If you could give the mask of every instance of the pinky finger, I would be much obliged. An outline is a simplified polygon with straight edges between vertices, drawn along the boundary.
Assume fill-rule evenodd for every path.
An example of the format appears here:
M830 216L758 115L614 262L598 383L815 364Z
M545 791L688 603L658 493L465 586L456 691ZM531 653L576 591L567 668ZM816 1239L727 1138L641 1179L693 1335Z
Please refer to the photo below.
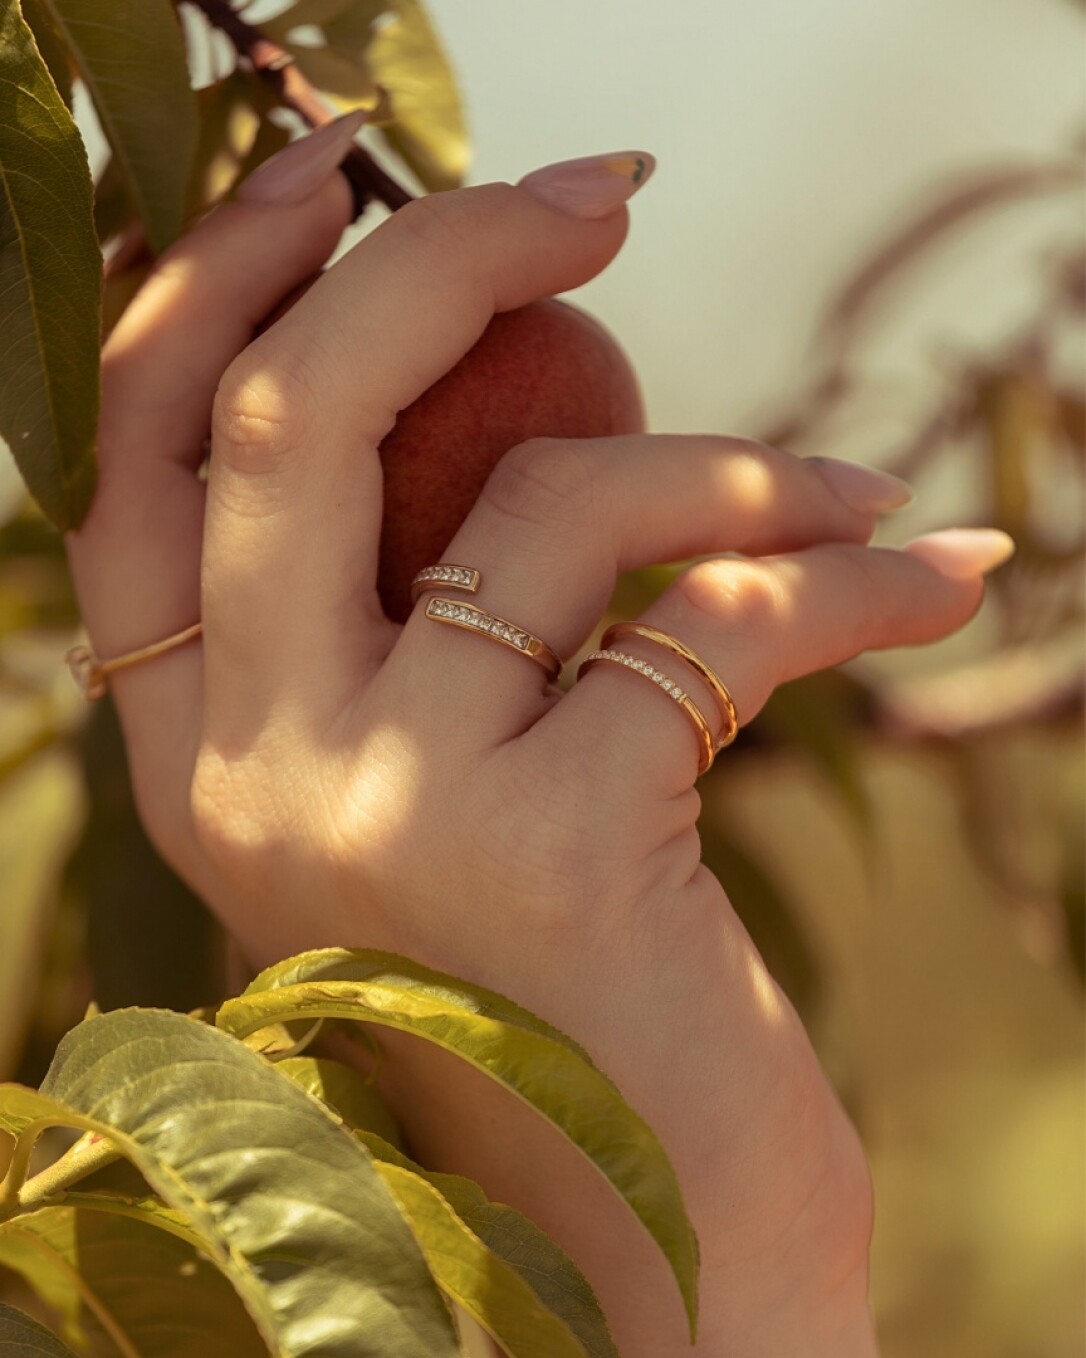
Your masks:
M1006 559L1014 549L1010 537L995 530L954 530L926 535L902 550L826 543L802 551L757 559L714 559L692 566L639 620L674 637L696 653L725 682L734 700L740 726L752 720L778 685L843 662L869 650L928 643L952 634L974 615L983 597L982 575ZM599 755L598 768L609 770L619 802L623 787L671 798L690 786L698 769L699 739L686 713L656 684L619 663L593 666L562 702L524 738L546 727L582 750L588 740ZM717 732L723 723L710 692L681 660L653 642L634 638L613 645L680 683Z

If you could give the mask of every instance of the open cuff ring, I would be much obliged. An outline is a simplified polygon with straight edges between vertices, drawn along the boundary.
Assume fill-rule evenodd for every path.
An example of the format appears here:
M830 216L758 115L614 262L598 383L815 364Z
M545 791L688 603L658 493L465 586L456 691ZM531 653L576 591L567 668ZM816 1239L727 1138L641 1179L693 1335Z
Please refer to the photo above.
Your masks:
M562 662L554 650L539 638L508 620L486 611L472 603L461 603L445 597L436 597L429 600L425 612L427 618L471 631L504 645L532 659L546 671L548 684L556 681L562 669ZM431 589L451 589L473 594L477 592L482 582L482 573L473 568L451 563L438 563L419 572L411 582L412 599L416 601L424 591Z

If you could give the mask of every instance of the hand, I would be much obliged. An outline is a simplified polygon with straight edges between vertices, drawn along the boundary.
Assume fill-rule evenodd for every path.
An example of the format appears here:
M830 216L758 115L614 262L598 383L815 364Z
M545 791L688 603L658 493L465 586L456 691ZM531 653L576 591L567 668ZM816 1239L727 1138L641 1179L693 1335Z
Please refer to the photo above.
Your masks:
M119 655L203 619L203 639L114 676L140 814L161 852L204 896L257 965L311 946L386 947L500 990L578 1037L658 1132L674 1161L703 1246L701 1354L871 1354L865 1295L871 1200L862 1151L788 1003L769 977L719 885L699 864L696 737L679 706L640 676L601 664L562 697L524 655L415 613L402 630L384 618L374 589L382 491L376 448L396 416L471 346L494 312L579 286L604 268L624 242L632 183L605 169L580 174L598 197L559 196L544 177L432 196L403 208L347 254L264 336L251 340L260 319L325 260L349 219L350 194L317 147L298 145L240 201L214 212L166 254L110 338L104 358L100 488L88 520L67 540L86 625L101 656ZM746 723L779 683L874 648L931 641L959 627L980 604L982 570L1003 546L992 535L924 542L905 552L866 547L879 509L900 492L871 474L712 434L528 443L509 452L445 556L484 572L479 604L535 633L567 659L598 624L620 570L700 555L743 552L692 567L647 612L644 620L681 638L725 678ZM390 1090L418 1153L434 1165L469 1173L559 1237L594 1282L627 1358L686 1351L684 1325L671 1282L651 1247L576 1159L475 1074L402 1040ZM685 682L683 666L647 642L627 646ZM214 442L206 489L196 475L210 423ZM714 712L708 693L690 682L700 707Z

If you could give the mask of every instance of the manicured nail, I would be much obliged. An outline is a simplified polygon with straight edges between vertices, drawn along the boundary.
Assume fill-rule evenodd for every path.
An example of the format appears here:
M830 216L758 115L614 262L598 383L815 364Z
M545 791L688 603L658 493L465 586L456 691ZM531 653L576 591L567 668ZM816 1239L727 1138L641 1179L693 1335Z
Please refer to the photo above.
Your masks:
M549 206L580 218L595 219L609 215L630 198L648 181L655 168L656 161L648 152L632 151L575 159L553 164L531 172L519 181L519 185Z
M348 152L356 134L368 117L366 110L355 110L303 136L261 164L239 187L236 197L245 202L273 205L288 205L301 202L313 194L332 174Z
M881 514L904 508L915 499L915 493L907 482L890 473L864 465L832 458L817 457L806 459L814 464L832 491L849 507L859 512Z
M973 529L957 528L928 533L909 542L904 549L951 579L965 580L986 574L1008 560L1015 552L1015 543L1009 535L1001 530L986 528Z

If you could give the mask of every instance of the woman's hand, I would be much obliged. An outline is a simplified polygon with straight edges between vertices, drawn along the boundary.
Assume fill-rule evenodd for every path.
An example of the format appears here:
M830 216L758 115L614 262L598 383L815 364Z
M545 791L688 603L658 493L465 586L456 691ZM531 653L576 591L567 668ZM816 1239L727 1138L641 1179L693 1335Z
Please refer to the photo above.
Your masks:
M100 490L85 525L67 540L85 620L98 653L111 658L203 620L203 639L117 674L113 682L142 818L160 850L209 902L257 965L320 944L388 948L502 991L578 1037L657 1131L674 1161L703 1246L701 1354L872 1354L864 1296L871 1207L864 1158L798 1023L698 853L697 741L685 714L663 692L617 665L598 665L562 697L526 656L415 612L402 630L383 617L374 587L382 498L377 447L397 414L465 354L494 313L579 286L605 268L625 239L630 156L592 168L431 196L402 209L347 254L267 334L251 339L260 320L325 261L350 217L350 192L332 167L343 149L334 129L295 146L238 201L215 212L167 253L112 335L105 354ZM982 572L1004 548L996 535L928 539L909 551L868 548L878 509L900 502L901 486L842 464L808 462L737 438L663 435L525 444L509 452L445 556L483 571L478 603L572 656L599 622L619 571L696 556L743 553L693 566L647 612L644 620L680 638L724 677L746 723L779 683L874 648L930 641L958 628L980 604ZM432 1164L469 1173L559 1237L596 1285L625 1358L685 1351L683 1314L662 1261L576 1157L478 1076L403 1038L391 1067L392 1095L417 1149ZM647 642L625 646L685 683L682 664ZM214 443L207 486L196 475L209 426ZM712 701L693 680L688 689L708 714Z

